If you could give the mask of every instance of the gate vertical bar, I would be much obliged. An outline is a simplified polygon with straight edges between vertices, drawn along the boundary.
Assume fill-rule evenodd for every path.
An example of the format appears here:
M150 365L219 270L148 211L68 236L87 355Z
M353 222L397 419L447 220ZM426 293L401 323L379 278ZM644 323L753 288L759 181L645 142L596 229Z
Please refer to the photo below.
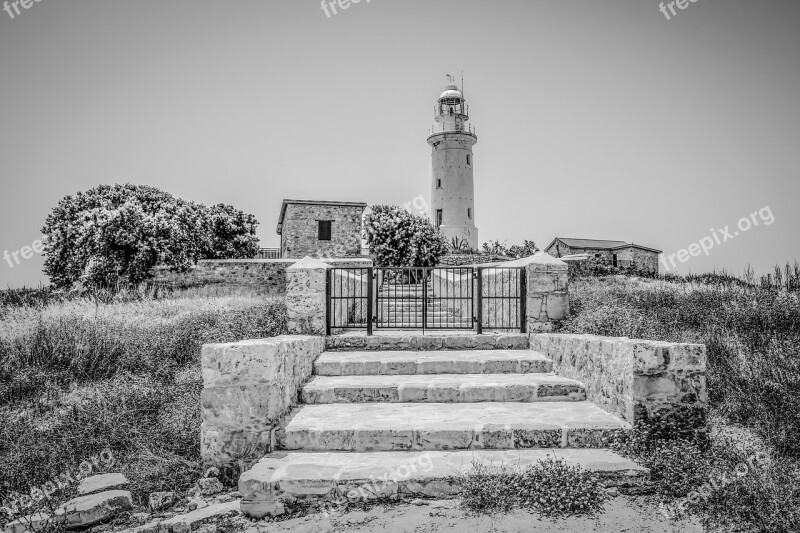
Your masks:
M477 297L477 334L482 334L483 328L483 322L482 318L483 308L483 298L482 294L483 290L483 282L482 278L483 268L478 267L477 270L477 281L476 285Z
M373 279L374 270L372 266L367 269L367 336L373 336L373 300L374 296Z
M526 308L527 302L527 270L525 267L521 267L519 276L520 282L520 300L519 304L520 324L520 333L526 333L526 328L527 320L526 316L527 312Z
M326 275L326 335L329 336L331 335L332 310L331 299L331 286L333 273L333 269L328 269Z
M427 324L427 275L427 271L424 267L421 272L422 272L423 283L422 292L422 323L423 321L422 329L424 335Z

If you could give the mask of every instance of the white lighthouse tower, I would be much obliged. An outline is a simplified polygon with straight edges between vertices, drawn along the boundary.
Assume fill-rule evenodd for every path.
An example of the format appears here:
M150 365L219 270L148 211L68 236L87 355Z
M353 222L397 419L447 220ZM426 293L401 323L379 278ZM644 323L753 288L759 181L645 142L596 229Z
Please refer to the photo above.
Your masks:
M449 84L441 95L435 108L435 123L427 140L432 148L432 174L431 219L447 238L449 245L456 241L460 244L466 243L471 249L477 249L479 241L475 218L473 166L473 147L477 142L474 128L468 123L469 117L468 106L461 90L454 84Z

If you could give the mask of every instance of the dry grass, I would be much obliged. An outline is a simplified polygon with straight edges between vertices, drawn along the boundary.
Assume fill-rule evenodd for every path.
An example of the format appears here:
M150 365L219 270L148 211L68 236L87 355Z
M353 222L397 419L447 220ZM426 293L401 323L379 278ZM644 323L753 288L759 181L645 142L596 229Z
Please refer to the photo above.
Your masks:
M710 442L689 443L650 438L651 432L646 430L628 436L633 442L622 443L622 449L653 469L657 491L664 497L681 497L707 483L713 472L732 474L737 464L756 451L765 448L773 458L769 468L756 471L740 481L712 491L690 510L701 514L709 527L720 527L725 531L787 532L800 530L800 340L800 294L771 286L756 284L726 276L707 275L700 278L672 281L635 279L619 276L581 279L571 286L572 316L561 327L561 332L568 332L706 344L708 348L708 383L713 419L750 429L759 444L715 436L726 432L715 423Z
M277 335L285 333L285 306L282 301L241 295L214 295L205 289L172 294L162 299L138 297L106 304L87 298L58 299L49 305L33 298L34 304L5 306L0 313L0 460L5 467L0 471L0 501L13 492L26 492L65 472L75 472L81 462L109 448L117 460L114 470L121 470L132 480L135 495L141 503L151 490L185 490L202 474L199 460L200 394L202 387L199 360L200 345L210 342L226 342Z

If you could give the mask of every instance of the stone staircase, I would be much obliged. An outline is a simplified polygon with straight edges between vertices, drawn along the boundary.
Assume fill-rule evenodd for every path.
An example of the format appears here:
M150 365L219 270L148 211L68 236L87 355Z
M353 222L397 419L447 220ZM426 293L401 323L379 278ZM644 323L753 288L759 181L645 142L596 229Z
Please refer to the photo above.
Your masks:
M424 321L427 328L441 327L471 329L473 325L472 317L465 316L448 309L444 300L435 297L431 285L425 290L422 284L404 284L384 283L378 291L377 308L379 325L386 327L399 327L411 329L421 329ZM423 297L427 298L427 322L423 318Z
M301 391L301 404L288 416L277 436L278 449L241 476L242 510L255 517L281 513L279 500L446 496L456 491L454 477L476 460L519 467L534 463L550 454L597 473L610 486L629 487L648 477L648 471L604 448L604 439L617 431L629 429L628 423L587 401L583 383L552 374L553 362L541 354L524 348L528 343L524 335L504 335L505 346L516 346L520 349L380 350L379 339L371 344L375 351L326 351L314 363L314 375ZM450 345L485 345L485 336L462 334L463 342L445 342ZM430 338L405 338L402 346L425 344Z

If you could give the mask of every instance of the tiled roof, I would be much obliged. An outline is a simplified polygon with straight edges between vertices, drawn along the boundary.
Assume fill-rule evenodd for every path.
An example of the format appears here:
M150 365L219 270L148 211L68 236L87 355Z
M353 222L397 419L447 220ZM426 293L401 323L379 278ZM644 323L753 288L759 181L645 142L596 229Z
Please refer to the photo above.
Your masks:
M544 249L548 250L554 245L557 240L562 242L571 248L578 249L598 249L613 250L628 247L633 247L661 254L663 251L636 244L630 243L624 241L610 240L582 239L570 238L563 238L557 237Z
M571 248L581 248L604 249L612 249L621 246L625 246L630 244L624 241L610 240L578 239L571 238L556 238Z

